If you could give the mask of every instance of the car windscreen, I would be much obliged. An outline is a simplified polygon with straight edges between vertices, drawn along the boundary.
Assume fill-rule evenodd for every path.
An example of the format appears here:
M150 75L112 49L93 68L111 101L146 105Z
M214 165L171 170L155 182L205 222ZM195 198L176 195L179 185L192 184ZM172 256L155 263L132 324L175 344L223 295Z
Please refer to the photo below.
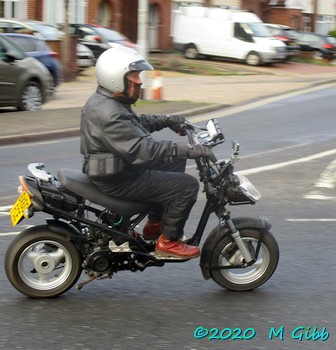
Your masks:
M254 22L252 23L241 23L241 25L247 33L255 37L272 37L272 35L267 27L263 25L263 23L258 22Z
M11 51L15 54L15 58L18 60L20 60L26 57L27 57L19 46L12 42L7 39L6 41L5 38L0 38L1 39L2 49L3 52L7 52Z
M45 39L50 40L57 40L61 38L64 33L61 31L60 31L55 27L48 25L32 22L27 22L31 27L42 35Z
M98 27L94 29L96 30L96 31L104 40L112 42L115 41L122 41L127 39L125 36L118 32L105 28Z
M27 37L15 36L7 36L18 45L26 52L30 52L39 51L38 45L38 41L34 39L33 40L29 40Z

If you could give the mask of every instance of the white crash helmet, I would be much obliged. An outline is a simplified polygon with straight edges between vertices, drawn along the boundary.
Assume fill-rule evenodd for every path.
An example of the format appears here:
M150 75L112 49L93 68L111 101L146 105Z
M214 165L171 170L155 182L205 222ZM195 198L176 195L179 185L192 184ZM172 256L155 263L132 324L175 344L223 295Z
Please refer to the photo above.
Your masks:
M153 70L152 65L147 62L135 49L120 46L111 48L103 52L99 57L96 63L96 76L98 84L112 93L121 93L127 91L127 81L125 75L131 71Z

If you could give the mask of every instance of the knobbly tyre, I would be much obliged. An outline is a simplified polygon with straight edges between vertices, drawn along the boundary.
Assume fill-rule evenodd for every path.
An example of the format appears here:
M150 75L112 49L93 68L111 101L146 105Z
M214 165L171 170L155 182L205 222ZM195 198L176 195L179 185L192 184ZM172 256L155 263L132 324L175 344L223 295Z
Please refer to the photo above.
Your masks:
M169 262L184 262L188 260L159 256L155 255L155 242L145 241L134 229L145 218L149 210L149 203L130 201L105 195L81 171L70 169L60 169L56 177L45 171L43 163L31 163L28 168L32 176L19 176L20 183L19 190L20 196L11 210L11 219L14 226L24 219L32 217L35 212L41 211L50 215L45 224L37 225L24 230L14 238L8 248L5 258L5 268L8 279L17 290L32 298L49 298L58 296L66 292L77 282L83 270L89 278L77 286L79 290L86 284L96 279L111 278L113 274L121 270L142 271L151 266L163 266ZM260 198L260 194L247 178L234 172L234 165L239 152L239 144L233 142L233 154L229 160L218 160L214 163L203 157L195 160L199 174L207 199L196 231L187 242L198 247L211 214L218 216L218 225L210 232L203 245L200 260L200 266L205 279L212 279L219 285L231 291L249 291L262 285L272 276L278 264L279 252L277 242L270 232L271 224L263 218L244 217L232 218L227 205L254 204ZM211 118L204 128L186 123L184 127L190 144L201 143L211 148L224 143L224 135L216 120Z

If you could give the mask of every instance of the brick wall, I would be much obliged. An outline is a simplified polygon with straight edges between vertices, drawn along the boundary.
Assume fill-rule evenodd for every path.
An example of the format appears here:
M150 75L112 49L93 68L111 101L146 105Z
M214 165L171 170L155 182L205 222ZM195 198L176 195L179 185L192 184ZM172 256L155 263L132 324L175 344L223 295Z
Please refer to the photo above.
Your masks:
M159 48L163 50L171 49L170 25L171 23L171 12L172 10L170 1L160 0L151 0L149 4L155 5L153 4L157 5L159 14L159 29L158 27L159 33Z
M27 9L28 9L27 18L36 20L43 21L43 0L28 0L28 4Z
M78 71L76 60L77 56L76 54L77 36L71 36L69 41L68 62L64 62L63 54L62 41L58 40L47 41L48 44L51 49L56 52L59 53L59 58L63 68L62 71L62 76L64 81L69 81L75 79L77 75Z
M302 12L298 9L284 8L284 1L278 1L278 6L269 6L269 2L265 0L242 0L242 9L250 11L255 13L263 22L268 23L273 23L287 25L296 29L300 29L302 25Z
M88 23L101 24L125 34L132 42L137 42L138 22L138 0L108 0L108 9L110 12L108 16L110 19L109 23L99 23L99 8L101 1L99 0L90 0L88 4L88 16L87 21ZM170 49L171 47L170 29L171 17L171 2L166 0L149 0L149 6L156 5L159 12L159 49Z
M292 27L297 30L300 28L300 24L302 23L302 12L298 9L293 9L281 7L278 8L276 7L274 8L270 8L266 13L265 18L265 22L272 23L281 24L286 25ZM297 28L295 28L296 24L294 23L297 23Z

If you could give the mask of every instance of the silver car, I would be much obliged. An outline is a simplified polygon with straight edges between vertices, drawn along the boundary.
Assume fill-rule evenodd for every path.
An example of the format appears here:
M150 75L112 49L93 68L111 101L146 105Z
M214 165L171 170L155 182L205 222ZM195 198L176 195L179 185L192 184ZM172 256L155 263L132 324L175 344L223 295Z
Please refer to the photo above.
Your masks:
M46 67L34 58L25 55L22 49L9 40L3 35L0 34L0 107L6 107L11 106L23 111L34 111L40 109L42 104L46 102L53 92L53 79Z

